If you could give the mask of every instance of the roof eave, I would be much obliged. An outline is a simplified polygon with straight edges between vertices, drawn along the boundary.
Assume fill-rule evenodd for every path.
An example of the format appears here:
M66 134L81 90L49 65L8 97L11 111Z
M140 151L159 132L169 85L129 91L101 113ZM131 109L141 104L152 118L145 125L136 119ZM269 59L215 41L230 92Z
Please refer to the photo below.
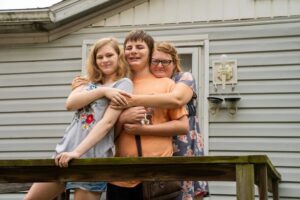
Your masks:
M47 10L39 9L34 9L24 11L16 10L18 14L14 21L12 20L7 23L0 23L0 46L7 45L46 43L62 37L81 28L89 25L110 16L118 13L123 6L130 7L141 4L147 0L96 0L85 0L86 7L82 4L80 0L68 0L57 4ZM28 20L22 19L23 21L18 20L21 15L27 12L28 11ZM74 6L78 6L83 8L73 12L66 7L72 7ZM36 17L40 14L42 18ZM48 17L44 15L48 12ZM87 4L88 1L91 4Z

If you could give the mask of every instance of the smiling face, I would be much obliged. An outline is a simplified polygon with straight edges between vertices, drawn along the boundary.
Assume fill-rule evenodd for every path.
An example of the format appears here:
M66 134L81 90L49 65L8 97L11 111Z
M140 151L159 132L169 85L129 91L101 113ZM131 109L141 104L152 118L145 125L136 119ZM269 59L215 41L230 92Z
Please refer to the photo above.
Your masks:
M172 60L172 56L169 54L156 50L153 53L150 68L151 73L156 77L161 78L166 77L171 78L174 72L175 66L173 61Z
M144 41L139 40L135 41L129 40L125 45L125 58L128 63L130 67L133 72L136 72L145 68L146 67L148 67L149 59L149 49L147 45Z
M117 53L111 45L108 44L104 46L100 48L99 48L96 54L96 64L102 73L105 78L114 77L116 76L116 74L118 67L118 55Z

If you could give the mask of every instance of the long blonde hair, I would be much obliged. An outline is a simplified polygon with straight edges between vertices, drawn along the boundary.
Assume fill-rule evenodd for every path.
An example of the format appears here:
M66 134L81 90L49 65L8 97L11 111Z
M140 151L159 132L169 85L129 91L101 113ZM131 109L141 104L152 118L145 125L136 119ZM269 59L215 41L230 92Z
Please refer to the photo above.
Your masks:
M124 54L122 48L120 48L116 39L114 38L103 38L99 40L98 40L92 47L89 53L86 67L87 73L87 77L90 82L97 83L102 83L103 79L104 79L103 74L97 65L96 60L96 58L98 50L107 45L109 45L114 49L118 56L118 66L116 74L116 80L128 76L129 71L127 65L125 61Z

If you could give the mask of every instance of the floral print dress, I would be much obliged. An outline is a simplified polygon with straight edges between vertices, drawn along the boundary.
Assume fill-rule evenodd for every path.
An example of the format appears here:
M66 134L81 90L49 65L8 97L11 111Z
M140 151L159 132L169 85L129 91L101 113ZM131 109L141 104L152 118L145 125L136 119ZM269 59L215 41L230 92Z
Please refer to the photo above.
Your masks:
M63 152L69 152L74 150L84 139L89 133L96 123L101 120L109 104L109 100L107 98L103 97L76 111L74 115L73 119L69 127L65 131L64 137L62 139L57 145L55 151L55 155L59 154ZM115 153L114 136L114 129L112 128L100 141L87 152L80 157L83 158L92 158L109 157L113 157ZM129 93L132 93L133 85L131 80L127 78L123 78L109 85L94 84L92 83L86 85L85 90L93 90L99 87L110 87L119 89Z
M204 149L203 136L200 131L198 118L197 115L197 104L196 83L194 78L192 74L188 72L180 72L175 74L172 78L176 83L180 82L185 84L190 87L193 91L193 95L192 99L188 102L187 106L189 122L189 132L185 135L178 135L173 137L174 156L204 156ZM194 196L201 195L207 195L209 190L208 189L208 185L206 181L182 181L182 191L181 195L176 200L193 200Z

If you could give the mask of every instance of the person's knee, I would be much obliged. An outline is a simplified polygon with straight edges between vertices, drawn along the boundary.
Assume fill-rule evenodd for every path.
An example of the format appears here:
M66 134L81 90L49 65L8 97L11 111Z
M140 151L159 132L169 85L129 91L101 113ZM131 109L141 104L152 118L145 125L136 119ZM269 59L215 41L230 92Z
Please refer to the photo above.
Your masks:
M33 196L29 194L27 194L24 198L23 200L39 200Z
M76 189L74 194L75 198L75 200L96 200L100 199L101 195L101 193L99 192L94 192L80 189Z

